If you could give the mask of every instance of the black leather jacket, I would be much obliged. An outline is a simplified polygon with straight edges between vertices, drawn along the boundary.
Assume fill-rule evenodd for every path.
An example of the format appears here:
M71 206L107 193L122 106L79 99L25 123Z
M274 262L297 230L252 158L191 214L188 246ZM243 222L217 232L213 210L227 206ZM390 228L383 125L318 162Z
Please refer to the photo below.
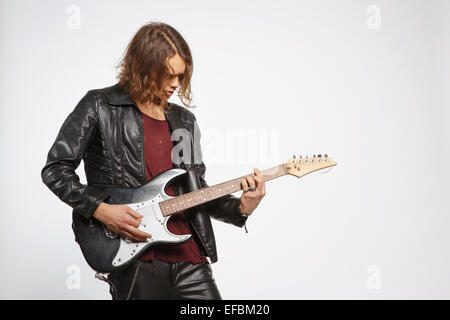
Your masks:
M126 90L117 83L113 86L88 91L66 119L49 151L46 163L41 172L41 177L46 186L63 201L73 208L73 214L79 214L88 219L94 219L93 214L102 201L107 202L108 195L101 190L101 186L136 187L147 183L144 148L144 138L141 112ZM241 227L245 225L247 217L241 216L238 211L239 197L228 195L185 211L194 236L203 254L209 256L212 263L218 261L214 234L210 217ZM181 167L189 172L174 187L174 193L178 195L208 186L205 180L205 166L199 153L200 161L177 164L173 163L173 167ZM166 115L171 133L178 128L188 129L192 137L200 132L194 114L185 108L169 102L170 109ZM81 184L78 175L74 172L83 158L87 185ZM180 141L174 141L174 146Z

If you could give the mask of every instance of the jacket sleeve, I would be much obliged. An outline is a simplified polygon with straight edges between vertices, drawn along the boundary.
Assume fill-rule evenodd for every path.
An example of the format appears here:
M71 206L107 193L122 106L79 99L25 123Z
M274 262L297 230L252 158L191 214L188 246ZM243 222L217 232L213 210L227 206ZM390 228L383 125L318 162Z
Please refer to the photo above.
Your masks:
M227 195L211 201L206 204L212 218L227 223L240 227L245 226L248 217L243 216L239 213L238 208L240 204L240 199L232 195ZM194 135L197 136L193 138L198 142L194 144L195 165L201 188L205 188L209 186L205 180L205 175L206 167L203 161L200 141L201 134L196 120L194 115Z
M95 92L91 90L86 93L66 119L61 127L55 140L48 153L46 164L41 171L41 178L45 185L61 200L70 206L83 217L90 219L101 202L108 198L108 195L97 188L81 184L79 177L75 172L80 163L98 120L98 105Z

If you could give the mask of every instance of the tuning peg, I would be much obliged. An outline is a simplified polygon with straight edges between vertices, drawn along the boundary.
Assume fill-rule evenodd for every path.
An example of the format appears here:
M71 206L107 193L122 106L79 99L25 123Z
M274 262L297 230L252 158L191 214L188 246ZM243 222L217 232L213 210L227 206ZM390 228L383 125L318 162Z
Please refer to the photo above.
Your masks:
M295 160L296 157L294 153L293 157Z
M326 159L328 156L327 154L324 155Z
M320 154L318 154L318 158L321 158L323 156Z

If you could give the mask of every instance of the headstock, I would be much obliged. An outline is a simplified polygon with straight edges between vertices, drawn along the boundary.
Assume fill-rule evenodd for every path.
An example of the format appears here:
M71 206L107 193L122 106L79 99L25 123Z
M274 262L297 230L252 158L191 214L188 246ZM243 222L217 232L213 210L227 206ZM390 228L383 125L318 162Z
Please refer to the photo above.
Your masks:
M332 160L327 154L320 154L316 155L311 156L313 157L308 156L302 157L301 154L298 158L294 155L285 165L288 175L289 174L299 177L299 178L309 173L326 168L331 167L336 165L337 163Z

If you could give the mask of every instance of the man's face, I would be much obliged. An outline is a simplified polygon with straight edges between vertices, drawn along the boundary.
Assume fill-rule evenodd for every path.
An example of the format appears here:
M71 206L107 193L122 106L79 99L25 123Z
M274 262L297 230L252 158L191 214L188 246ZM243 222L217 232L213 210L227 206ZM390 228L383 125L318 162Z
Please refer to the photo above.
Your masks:
M186 65L183 58L176 54L168 60L168 64L169 74L168 78L164 82L164 89L168 98L169 98L180 85L184 76Z

